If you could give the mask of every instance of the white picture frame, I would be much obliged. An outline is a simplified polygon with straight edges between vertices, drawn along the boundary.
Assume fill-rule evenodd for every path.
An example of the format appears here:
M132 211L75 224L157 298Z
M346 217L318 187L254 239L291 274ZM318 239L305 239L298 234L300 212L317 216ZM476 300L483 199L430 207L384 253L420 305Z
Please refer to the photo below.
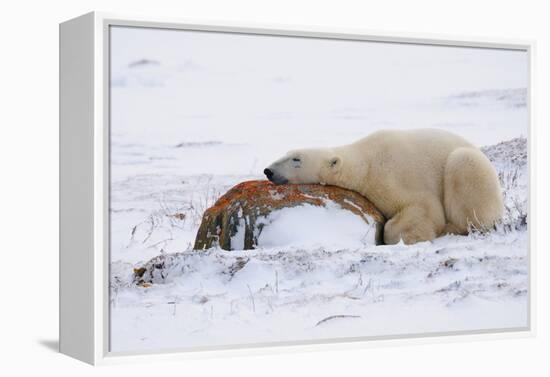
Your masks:
M317 350L431 342L463 341L533 336L535 332L535 269L536 257L532 221L535 217L534 151L533 98L533 57L535 46L534 41L516 40L497 40L490 38L468 38L430 35L368 32L361 30L335 30L275 25L243 25L235 23L193 23L179 20L139 17L93 12L60 24L60 352L91 364L105 364L134 361L190 358L233 355L258 354L268 352L294 352L298 350ZM529 54L529 84L527 96L529 119L528 147L529 163L529 258L528 327L506 331L485 331L474 333L375 337L319 343L312 341L283 344L261 344L251 347L198 348L191 352L113 353L109 351L109 169L109 30L110 26L131 26L219 32L387 42L523 50Z

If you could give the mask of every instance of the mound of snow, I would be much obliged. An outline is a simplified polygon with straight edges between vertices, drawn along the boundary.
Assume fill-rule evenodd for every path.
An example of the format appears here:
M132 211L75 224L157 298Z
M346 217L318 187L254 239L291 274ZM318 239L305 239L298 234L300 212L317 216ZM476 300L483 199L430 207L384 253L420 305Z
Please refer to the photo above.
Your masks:
M290 246L308 248L312 248L324 246L333 248L346 247L359 247L369 245L375 245L375 223L368 224L358 216L348 210L343 209L335 203L327 203L327 207L322 207L310 205L305 205L289 208L285 208L272 212L266 220L266 224L258 238L258 246L268 248Z
M524 168L527 164L527 139L523 137L519 137L508 141L504 141L494 145L482 147L481 149L495 166L499 170L510 167L518 169Z
M509 230L513 229L520 230L527 228L528 198L528 170L527 163L528 159L527 150L527 138L520 137L489 146L480 148L487 156L495 168L497 172L503 192L504 206L504 211L502 224L503 230Z

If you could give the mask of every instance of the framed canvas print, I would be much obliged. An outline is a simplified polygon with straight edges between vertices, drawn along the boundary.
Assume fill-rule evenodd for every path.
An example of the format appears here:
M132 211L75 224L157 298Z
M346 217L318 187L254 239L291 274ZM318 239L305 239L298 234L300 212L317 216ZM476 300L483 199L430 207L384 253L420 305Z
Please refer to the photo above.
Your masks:
M357 32L237 25L204 25L92 13L60 24L60 219L60 351L92 364L171 354L177 357L227 352L401 342L407 339L469 339L479 337L524 336L533 332L532 302L534 253L531 241L533 206L531 179L532 42L487 41Z

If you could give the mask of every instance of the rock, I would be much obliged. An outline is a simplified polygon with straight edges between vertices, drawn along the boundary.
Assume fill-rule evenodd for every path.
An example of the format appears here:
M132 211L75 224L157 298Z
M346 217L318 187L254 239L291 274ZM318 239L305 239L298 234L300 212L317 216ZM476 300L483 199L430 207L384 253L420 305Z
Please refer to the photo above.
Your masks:
M343 210L347 210L360 217L368 224L374 224L376 229L375 240L376 244L383 244L383 227L385 220L383 215L366 198L355 192L334 186L312 185L275 185L268 181L245 181L230 189L226 194L219 198L215 204L204 213L201 224L196 237L194 250L202 250L217 246L226 250L232 250L231 241L244 226L244 231L237 235L244 237L244 241L238 239L240 246L244 245L244 249L255 249L258 238L266 224L265 220L271 212L285 208L295 207L306 204L325 207L327 202L331 201L339 205Z

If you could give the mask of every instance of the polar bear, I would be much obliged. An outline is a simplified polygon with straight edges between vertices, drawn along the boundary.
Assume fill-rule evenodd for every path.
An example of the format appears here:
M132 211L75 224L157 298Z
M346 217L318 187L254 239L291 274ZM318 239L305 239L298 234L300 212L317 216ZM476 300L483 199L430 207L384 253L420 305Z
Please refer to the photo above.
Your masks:
M494 167L482 152L462 137L447 131L435 129L417 129L413 130L385 130L376 132L351 144L332 148L317 148L293 150L266 168L263 173L275 184L313 184L317 183L337 186L355 191L367 197L387 218L384 230L384 244L394 244L402 241L407 244L430 240L448 233L464 235L471 229L489 230L502 217L503 202L500 184Z

